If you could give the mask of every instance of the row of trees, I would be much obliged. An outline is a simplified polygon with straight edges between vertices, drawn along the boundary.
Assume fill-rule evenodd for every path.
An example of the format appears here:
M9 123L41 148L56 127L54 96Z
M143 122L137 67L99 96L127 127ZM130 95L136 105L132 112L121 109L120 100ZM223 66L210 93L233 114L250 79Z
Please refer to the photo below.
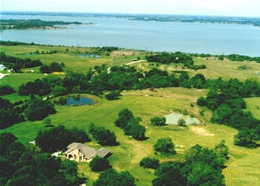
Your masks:
M45 21L38 19L21 20L13 19L5 20L7 19L3 19L0 21L1 25L0 27L3 31L3 29L30 29L50 27L54 27L56 25L61 25L78 24L83 24L79 22L73 22L55 21Z
M28 58L24 59L19 58L6 55L4 52L0 52L0 60L1 64L2 64L9 69L13 69L15 71L20 71L20 69L25 68L29 68L33 67L40 66L42 65L42 61L41 63L38 59L36 60L32 60Z
M122 109L118 114L118 117L116 121L115 120L115 125L120 128L123 129L125 135L130 135L134 138L138 140L144 140L145 138L145 131L146 131L145 127L139 124L139 123L141 120L141 118L137 117L136 119L133 114L130 110L126 109Z
M77 172L78 168L76 163L72 161L68 160L62 160L51 155L47 153L43 153L37 150L37 149L34 145L28 146L30 145L25 146L19 142L13 134L5 132L0 135L0 172L1 176L0 181L0 185L6 185L10 186L25 185L29 186L42 185L46 185L58 186L63 185L65 186L78 185L85 182L85 180L78 177Z

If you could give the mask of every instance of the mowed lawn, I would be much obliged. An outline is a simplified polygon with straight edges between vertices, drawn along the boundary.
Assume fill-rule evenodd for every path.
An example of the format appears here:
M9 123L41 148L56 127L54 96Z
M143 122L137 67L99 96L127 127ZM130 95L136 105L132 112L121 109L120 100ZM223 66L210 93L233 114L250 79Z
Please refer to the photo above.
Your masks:
M208 123L210 112L205 108L205 116L203 119L199 114L200 109L195 103L193 108L189 103L194 103L197 97L206 95L207 91L200 91L196 89L173 88L159 89L155 93L148 90L136 91L127 91L122 93L123 95L120 100L110 101L97 97L93 97L98 103L86 106L56 106L57 114L49 116L55 126L62 125L69 127L75 126L83 129L87 131L88 127L91 122L105 127L115 133L120 146L108 147L112 152L112 156L109 159L113 167L119 171L128 171L137 179L136 184L142 186L149 186L154 178L154 171L149 169L145 169L139 166L141 159L147 156L159 158L161 162L168 161L182 161L184 152L194 145L199 144L205 147L213 148L217 144L224 138L230 150L229 154L230 158L227 163L227 167L223 170L227 185L236 185L240 186L260 183L259 176L259 159L260 149L249 149L238 147L233 145L233 136L238 132L235 129L221 125ZM150 118L157 116L164 116L172 110L185 110L202 120L203 125L199 126L191 126L187 129L174 126L156 127L150 125ZM114 121L118 118L118 112L126 107L133 112L134 116L142 118L141 124L146 127L146 132L147 140L141 141L136 141L130 136L125 136L122 130L114 125ZM5 130L14 133L22 143L27 143L35 137L38 130L45 129L41 120L34 122L26 122L15 125ZM175 145L177 154L170 159L154 155L153 146L158 139L163 137L170 137ZM93 173L89 168L88 163L79 163L79 172L89 179L88 185L91 185L98 177L99 173ZM98 148L102 147L93 140L88 145Z
M260 120L260 98L258 97L255 97L251 98L247 98L243 99L245 100L247 104L247 108L246 111L248 111L252 112L253 116L258 119Z

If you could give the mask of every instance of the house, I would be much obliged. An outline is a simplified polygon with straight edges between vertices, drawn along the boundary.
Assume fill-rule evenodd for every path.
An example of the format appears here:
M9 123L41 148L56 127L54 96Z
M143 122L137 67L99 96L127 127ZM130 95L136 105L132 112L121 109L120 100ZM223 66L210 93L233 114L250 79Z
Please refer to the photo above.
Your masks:
M64 153L66 158L72 160L79 162L85 162L89 161L96 156L98 156L104 158L110 155L111 153L108 149L104 148L102 148L98 150L94 148L93 148L81 143L74 142L67 146L67 150Z

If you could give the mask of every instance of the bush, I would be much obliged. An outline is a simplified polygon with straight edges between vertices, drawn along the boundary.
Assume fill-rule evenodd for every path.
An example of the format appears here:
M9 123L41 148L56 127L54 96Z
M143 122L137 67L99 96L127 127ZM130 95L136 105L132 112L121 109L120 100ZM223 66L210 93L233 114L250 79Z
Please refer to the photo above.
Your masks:
M166 119L167 118L163 117L162 118L157 116L153 118L151 118L151 124L154 126L161 126L165 125Z
M154 158L153 158L146 157L142 159L140 163L140 167L141 166L145 168L149 168L156 169L159 165L159 160Z

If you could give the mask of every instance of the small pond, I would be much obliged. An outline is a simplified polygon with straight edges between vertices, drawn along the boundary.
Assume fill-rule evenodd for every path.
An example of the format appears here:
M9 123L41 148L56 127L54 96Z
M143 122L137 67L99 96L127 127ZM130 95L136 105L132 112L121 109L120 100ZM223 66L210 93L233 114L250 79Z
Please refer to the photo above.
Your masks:
M71 106L76 106L87 105L94 104L95 102L94 100L87 97L78 96L75 96L71 97L61 97L53 102L58 105Z
M99 58L102 56L95 54L91 54L85 53L87 54L78 54L77 57L82 57L95 58Z
M200 124L200 122L197 118L191 117L188 115L184 116L183 114L176 113L172 113L170 114L166 116L165 115L166 120L166 124L177 124L179 120L180 119L184 119L187 125L194 124Z
M95 103L95 101L91 99L86 97L82 97L78 98L69 97L68 99L67 97L67 101L65 105L67 106L74 105L78 105L76 106L82 105L86 105Z

